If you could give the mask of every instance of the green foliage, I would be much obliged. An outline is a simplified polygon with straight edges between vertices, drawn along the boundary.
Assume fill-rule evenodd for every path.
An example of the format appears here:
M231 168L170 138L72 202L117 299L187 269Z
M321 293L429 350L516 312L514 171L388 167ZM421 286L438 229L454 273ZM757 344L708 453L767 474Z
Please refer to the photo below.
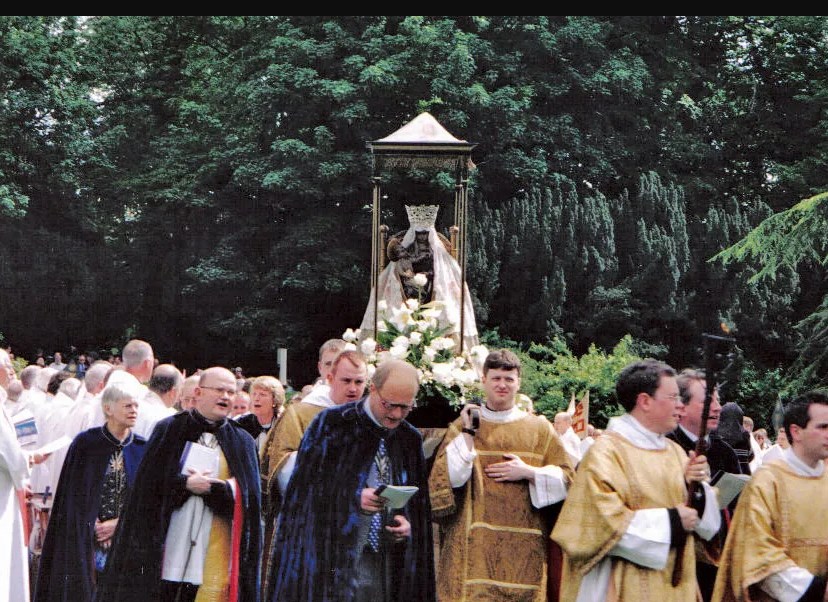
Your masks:
M586 353L579 356L573 353L562 339L556 337L547 345L532 343L526 349L519 346L513 341L501 338L497 332L490 332L482 338L490 348L501 347L510 348L518 354L522 362L521 392L529 396L534 402L535 410L552 420L557 412L566 410L573 393L579 401L588 391L590 402L590 422L603 429L610 417L622 414L623 410L614 398L615 382L622 369L629 364L643 358L639 353L640 345L628 335L624 337L607 354L592 344Z
M68 17L0 16L0 274L3 284L4 330L15 346L33 352L39 345L120 346L128 329L153 342L159 355L189 366L232 361L255 371L271 371L276 347L289 346L296 383L312 379L317 344L358 321L368 297L371 159L364 142L387 135L426 109L455 135L477 143L471 180L468 273L479 324L522 342L564 340L574 356L610 350L625 333L668 349L666 359L679 366L697 363L697 334L724 318L737 326L741 345L760 370L790 364L804 340L809 364L818 365L822 312L815 313L825 294L821 196L795 211L782 213L740 248L743 259L762 264L706 262L795 198L809 197L828 189L828 73L824 68L828 28L826 17L545 17L541 16L171 17L126 16ZM406 226L400 206L411 199L441 201L441 227L450 226L452 182L447 173L386 173L384 220L394 232ZM823 368L814 366L812 381L823 378Z

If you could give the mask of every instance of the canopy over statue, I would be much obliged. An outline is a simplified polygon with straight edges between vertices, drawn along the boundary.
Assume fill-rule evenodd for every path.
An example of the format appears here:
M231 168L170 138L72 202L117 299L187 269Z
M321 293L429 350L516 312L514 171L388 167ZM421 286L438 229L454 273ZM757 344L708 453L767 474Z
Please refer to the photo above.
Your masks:
M435 205L406 206L410 227L391 237L387 247L388 263L378 278L379 301L385 301L389 308L399 307L406 299L413 298L423 303L437 301L442 303L444 310L438 321L440 327L449 327L451 334L459 339L461 304L464 303L464 348L469 349L478 343L476 324L469 291L462 278L460 266L451 254L451 243L437 232L435 226L439 207ZM373 289L361 326L363 334L373 336L375 299L375 290ZM416 282L414 277L419 274L425 275L425 283Z
M477 344L477 332L470 296L466 283L468 192L468 171L473 165L470 155L476 144L455 138L430 114L422 113L390 135L367 143L373 158L373 204L371 282L370 300L362 324L363 336L375 335L382 321L379 301L384 301L390 310L397 309L408 298L416 297L421 301L440 301L446 306L441 318L442 326L449 327L459 344L460 354ZM406 233L395 235L386 249L385 236L387 228L380 223L382 204L382 172L396 169L429 169L450 170L454 172L454 224L451 229L453 249L435 230L438 206L408 207L410 227ZM390 262L389 266L385 264L386 251Z

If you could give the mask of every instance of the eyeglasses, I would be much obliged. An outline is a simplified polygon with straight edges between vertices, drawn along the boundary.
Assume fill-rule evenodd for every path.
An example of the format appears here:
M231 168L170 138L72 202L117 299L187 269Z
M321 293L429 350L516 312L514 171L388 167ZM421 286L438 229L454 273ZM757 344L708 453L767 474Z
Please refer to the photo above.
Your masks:
M676 393L677 394L665 395L661 396L662 399L665 399L674 403L678 402L681 399L680 394ZM657 396L653 395L651 397L655 398Z
M399 409L403 414L408 414L412 410L417 407L416 400L412 400L411 404L404 404L392 403L384 399L377 389L373 391L375 391L381 403L385 410L390 411L395 409Z
M200 386L201 389L209 389L218 392L220 396L226 394L229 396L233 396L237 393L235 388L212 387L213 386Z

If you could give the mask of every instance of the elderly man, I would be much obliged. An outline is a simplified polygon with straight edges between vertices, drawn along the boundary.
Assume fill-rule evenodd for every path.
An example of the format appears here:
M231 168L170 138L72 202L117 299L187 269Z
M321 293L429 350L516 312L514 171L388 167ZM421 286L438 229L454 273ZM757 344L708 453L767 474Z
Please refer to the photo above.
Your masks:
M596 441L579 468L552 535L565 554L561 598L565 602L615 599L648 602L695 602L698 594L696 579L694 545L686 545L691 533L697 533L707 541L719 531L721 519L714 490L705 481L709 476L709 468L703 455L689 460L684 450L664 436L676 428L682 408L675 370L663 363L653 360L646 360L627 365L616 382L616 396L627 413L612 420L603 436ZM703 482L700 495L694 497L692 506L687 504L687 485L689 481ZM677 585L672 584L677 554L684 554L682 571L676 571Z
M135 339L128 342L122 352L124 370L116 370L111 373L106 385L117 385L130 393L139 402L139 410L138 421L134 428L135 433L149 440L156 423L168 416L169 412L164 408L146 401L149 391L146 385L152 377L155 360L152 347L145 341Z
M274 602L294 600L387 602L401 600L428 602L434 600L433 555L425 462L420 433L403 419L414 406L418 388L417 372L413 367L399 360L387 360L377 368L367 398L331 408L320 414L310 425L297 456L295 471L286 493L274 540L268 599ZM377 495L379 485L399 485L419 488L401 509L386 508L384 498Z
M220 601L240 600L254 602L259 601L259 566L261 549L260 496L258 461L253 440L236 422L227 418L236 389L235 376L225 368L213 367L202 372L195 392L196 408L164 419L157 425L136 478L134 490L121 517L117 536L96 598L99 602L156 600L185 602L200 599ZM199 455L204 459L201 468L188 468Z
M526 413L515 406L515 397L520 386L520 359L507 349L489 353L484 363L482 382L486 398L484 406L480 408L479 426L474 425L470 414L475 408L467 406L451 426L437 454L429 482L434 515L444 528L437 581L439 598L445 600L503 599L526 601L546 601L547 544L550 528L544 509L565 499L573 473L572 465L563 446L546 418Z
M705 373L699 370L685 369L677 377L681 401L684 407L678 427L666 436L677 443L689 454L695 449L701 430L701 420L704 404L706 388ZM707 436L708 446L706 454L714 483L723 472L741 474L739 461L734 450L713 432L718 426L721 409L717 391L714 391L711 401L707 426ZM711 599L717 569L708 553L699 553L697 559L697 576L703 600L707 601ZM727 532L727 520L723 520L719 538L719 551L723 545Z
M828 455L828 394L824 391L814 391L798 396L785 410L783 425L792 445L781 453L781 458L757 471L741 495L722 557L713 598L725 602L749 600L822 601L827 599L828 557L825 550L828 539L828 524L823 518L828 510L828 478L824 462Z

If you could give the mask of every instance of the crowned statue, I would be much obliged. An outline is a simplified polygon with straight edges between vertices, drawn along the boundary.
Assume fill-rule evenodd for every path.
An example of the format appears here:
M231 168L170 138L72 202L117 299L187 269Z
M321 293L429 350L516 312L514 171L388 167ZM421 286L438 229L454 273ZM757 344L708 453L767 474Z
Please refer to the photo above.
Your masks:
M438 233L435 227L439 207L435 205L406 206L409 222L409 230L399 232L390 238L386 250L389 262L380 274L378 280L379 301L385 301L388 308L398 308L408 299L415 299L421 303L440 301L443 311L438 319L438 326L450 328L449 334L459 341L460 325L461 290L464 285L459 265L451 253L451 243L443 236ZM477 331L470 294L466 286L463 315L464 329L464 348L469 349L478 344ZM374 319L374 297L377 292L373 290L361 326L363 335L373 335ZM380 311L379 321L383 317Z

